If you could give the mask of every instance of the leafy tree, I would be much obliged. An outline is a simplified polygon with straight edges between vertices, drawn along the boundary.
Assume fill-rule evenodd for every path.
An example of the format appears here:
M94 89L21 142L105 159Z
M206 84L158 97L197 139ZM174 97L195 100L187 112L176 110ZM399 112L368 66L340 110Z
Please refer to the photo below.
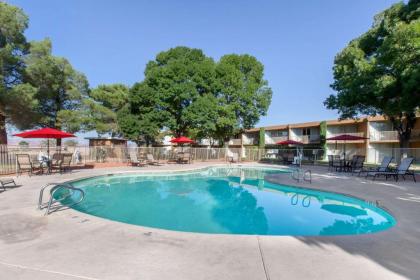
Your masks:
M20 141L19 141L18 145L23 148L25 148L29 146L29 143L26 141L22 141L24 140Z
M47 126L52 128L63 129L70 132L76 132L82 129L86 119L84 112L83 100L88 97L88 83L86 77L82 74L74 69L68 61L64 58L53 56L51 53L51 41L47 39L42 42L31 42L30 53L26 59L27 66L24 74L25 86L29 92L31 86L34 93L34 97L38 102L35 110L39 117L34 125L43 127ZM56 144L61 145L61 138Z
M130 90L128 96L128 102L117 114L118 125L124 137L136 142L137 145L147 144L147 146L155 142L156 137L158 137L161 129L162 129L165 117L165 113L159 109L159 101L153 89L149 88L145 83L136 83Z
M226 140L232 135L236 134L242 130L251 128L258 122L261 115L265 115L271 102L272 91L267 81L263 79L264 66L255 57L248 55L238 55L232 54L223 56L218 63L216 69L216 78L217 82L216 89L216 95L219 101L219 106L223 106L223 111L217 133L221 140Z
M168 129L176 136L187 135L195 139L209 138L224 143L233 135L253 126L258 122L260 116L265 114L271 101L272 92L263 78L263 65L250 55L226 55L217 64L210 58L205 56L201 50L184 47L177 47L158 54L155 60L149 62L146 67L144 81L134 86L130 91L128 104L118 114L118 122L125 136L131 139L150 143L156 136L159 130Z
M37 104L33 99L34 92L25 87L20 90L15 90L16 85L20 84L22 80L22 74L25 66L23 58L27 54L29 46L24 35L24 32L28 25L28 19L21 9L0 1L0 144L7 144L6 122L11 123L19 128L23 129L27 128L33 118L31 117L32 107Z
M100 85L89 93L90 97L91 98L84 101L89 111L89 119L90 129L95 129L99 135L105 134L109 134L113 137L120 134L120 129L117 122L117 112L127 104L128 100L129 88L122 84L114 84L110 85Z
M399 135L400 146L404 148L409 146L409 141L415 121L415 115L420 105L420 22L420 0L411 0L406 4L402 2L394 5L376 16L372 28L364 34L350 42L348 46L336 56L333 69L334 75L334 82L331 86L338 93L328 97L324 103L329 109L337 109L342 118L356 117L360 114L374 115L383 114L392 122Z
M213 60L205 56L201 50L184 47L176 47L164 52L159 53L154 60L149 62L146 67L144 83L152 95L157 97L157 108L165 119L164 125L170 129L177 137L186 134L194 121L191 117L193 114L187 114L189 107L201 96L212 93L212 85L214 81L214 69L215 65Z

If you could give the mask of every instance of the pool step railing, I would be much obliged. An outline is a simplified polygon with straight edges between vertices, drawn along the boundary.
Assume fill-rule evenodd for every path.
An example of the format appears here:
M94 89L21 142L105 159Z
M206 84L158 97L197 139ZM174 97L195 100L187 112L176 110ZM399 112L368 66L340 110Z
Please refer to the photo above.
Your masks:
M311 170L305 170L298 168L294 169L293 169L291 173L291 177L295 180L299 182L301 180L306 181L310 183L312 183L312 174Z
M42 187L40 191L38 205L38 209L41 210L46 209L44 215L48 215L62 207L70 207L75 205L83 201L85 197L85 192L81 189L73 186L68 183L50 183ZM80 199L69 205L56 205L58 204L66 199L71 197L73 192L77 191L81 193ZM54 194L61 189L65 189L70 190L68 194L58 199L54 199ZM44 191L48 188L50 188L49 193L49 197L45 203L43 199L44 197Z

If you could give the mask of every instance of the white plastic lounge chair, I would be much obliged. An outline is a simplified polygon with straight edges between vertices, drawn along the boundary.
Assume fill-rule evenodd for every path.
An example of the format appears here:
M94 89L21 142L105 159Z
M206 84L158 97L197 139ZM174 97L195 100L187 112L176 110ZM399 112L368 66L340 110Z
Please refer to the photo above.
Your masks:
M146 154L146 163L152 165L159 165L159 162L156 160L154 158L152 154Z
M133 166L145 166L146 164L147 163L143 160L139 160L137 157L137 153L134 151L130 151L129 155L130 159L130 164Z

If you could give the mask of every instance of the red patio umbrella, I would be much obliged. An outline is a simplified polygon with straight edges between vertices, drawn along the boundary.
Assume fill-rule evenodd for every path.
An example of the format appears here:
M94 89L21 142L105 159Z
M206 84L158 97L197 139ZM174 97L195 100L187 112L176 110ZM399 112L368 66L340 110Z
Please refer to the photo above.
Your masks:
M326 140L340 141L344 141L344 158L346 157L346 143L345 141L364 140L369 138L354 135L346 134L342 134L332 137L326 138Z
M187 137L183 136L176 138L170 140L171 143L185 144L186 143L193 143L195 142L191 139Z
M24 138L41 138L48 139L47 146L47 153L49 157L49 139L59 139L72 137L76 137L75 135L55 129L49 128L43 128L41 129L23 132L21 133L15 134L12 136L16 136Z
M171 143L184 144L188 143L190 144L195 142L191 139L187 137L183 136L179 137L178 137L170 140ZM181 150L182 152L183 150L183 146L182 146Z

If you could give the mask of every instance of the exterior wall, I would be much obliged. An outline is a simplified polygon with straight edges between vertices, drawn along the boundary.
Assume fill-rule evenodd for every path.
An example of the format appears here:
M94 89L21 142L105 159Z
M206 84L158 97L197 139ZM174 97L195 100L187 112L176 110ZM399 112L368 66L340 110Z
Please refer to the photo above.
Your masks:
M365 161L379 163L385 155L391 155L397 151L392 149L399 148L398 133L393 130L392 123L381 116L377 116L352 120L334 120L326 121L326 126L327 138L339 134L351 134L369 138L365 140L346 141L346 156L350 157L355 154L367 156ZM320 122L307 122L309 123L290 124L265 127L265 144L267 149L274 146L276 142L286 140L296 140L304 143L304 147L316 148L321 143L320 138ZM242 147L247 146L254 146L258 145L258 134L259 128L254 128L242 134ZM412 137L410 141L410 148L420 148L420 118L418 118L412 133ZM336 147L336 141L327 141L326 146L326 154L343 154L344 142L338 142ZM309 133L304 133L304 129L309 131Z
M114 139L89 139L89 146L116 146L120 145L125 146L127 145L127 141L126 140Z

